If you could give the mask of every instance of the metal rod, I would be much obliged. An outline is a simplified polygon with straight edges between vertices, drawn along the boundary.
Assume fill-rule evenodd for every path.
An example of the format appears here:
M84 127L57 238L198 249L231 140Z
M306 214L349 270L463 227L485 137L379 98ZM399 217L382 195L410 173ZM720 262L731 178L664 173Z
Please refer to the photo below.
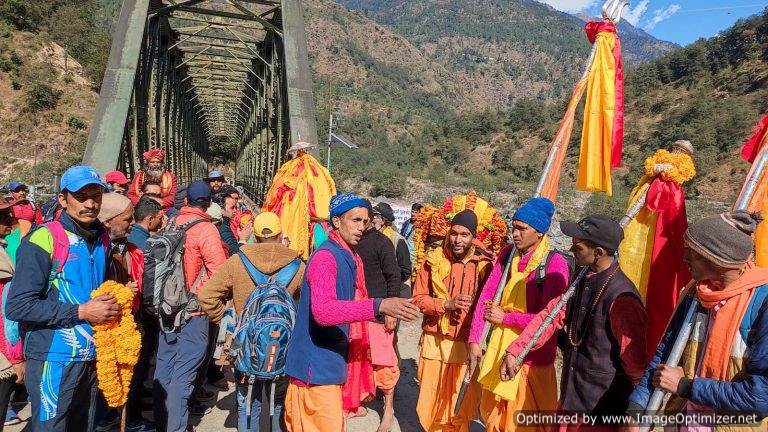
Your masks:
M541 337L570 299L585 276L590 267L584 267L555 305L520 353L515 360L515 370L518 370L527 356ZM634 219L645 204L650 183L649 183L640 190L642 191L635 203L621 219L620 226L624 228Z

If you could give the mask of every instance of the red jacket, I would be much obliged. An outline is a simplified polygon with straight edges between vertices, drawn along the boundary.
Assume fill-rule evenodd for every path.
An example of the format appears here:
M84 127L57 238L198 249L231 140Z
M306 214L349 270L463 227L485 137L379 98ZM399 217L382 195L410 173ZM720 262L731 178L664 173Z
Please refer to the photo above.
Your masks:
M198 223L187 230L183 260L186 286L191 292L198 293L199 289L225 261L227 257L221 245L221 239L217 228L211 221L211 217L201 209L189 206L182 207L176 220L177 224L183 224L202 217L205 221ZM198 276L204 269L206 271L199 283L195 285L194 283Z
M169 171L165 171L161 178L161 196L164 208L167 209L174 206L174 198L177 191L177 180L175 175ZM141 194L141 187L144 181L144 172L139 170L133 178L130 186L127 191L127 196L135 206L138 202Z
M40 209L37 209L33 204L28 201L24 200L16 203L12 206L12 210L14 217L30 222L34 225L42 223L42 215Z

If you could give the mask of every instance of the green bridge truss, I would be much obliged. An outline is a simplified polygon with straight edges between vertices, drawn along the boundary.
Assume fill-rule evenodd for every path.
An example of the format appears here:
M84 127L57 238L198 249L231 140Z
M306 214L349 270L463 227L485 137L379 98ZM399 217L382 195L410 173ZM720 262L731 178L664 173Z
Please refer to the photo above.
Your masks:
M155 147L165 149L168 168L177 174L182 184L200 178L207 172L213 143L227 141L237 147L235 180L255 201L261 201L276 170L282 162L291 143L300 140L318 143L301 0L125 0L113 33L113 40L95 117L83 161L103 172L117 168L132 176L140 167L142 152Z

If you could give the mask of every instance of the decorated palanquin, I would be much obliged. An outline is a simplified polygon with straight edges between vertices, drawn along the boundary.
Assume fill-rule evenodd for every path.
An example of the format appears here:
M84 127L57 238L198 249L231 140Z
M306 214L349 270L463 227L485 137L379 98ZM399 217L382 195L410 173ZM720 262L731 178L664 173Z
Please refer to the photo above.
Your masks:
M300 151L295 158L283 164L276 174L266 196L262 211L269 211L277 214L280 218L284 235L288 237L291 248L299 252L301 258L306 260L311 252L312 234L315 224L321 224L329 219L329 206L331 197L336 194L335 184L328 171L310 154Z
M498 211L473 191L465 195L456 195L446 200L441 208L428 205L421 209L414 224L414 243L416 254L416 269L421 268L429 252L435 248L441 248L451 226L451 221L456 214L464 210L471 210L478 216L478 224L476 240L483 244L483 248L495 258L507 242L508 227Z

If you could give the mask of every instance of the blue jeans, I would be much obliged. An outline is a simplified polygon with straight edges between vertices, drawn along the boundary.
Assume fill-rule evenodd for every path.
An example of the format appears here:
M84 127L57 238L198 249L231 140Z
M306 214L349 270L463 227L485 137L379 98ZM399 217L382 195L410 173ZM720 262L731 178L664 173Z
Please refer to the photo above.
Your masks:
M269 398L271 394L271 382L260 381L258 380L253 384L251 395L250 429L248 426L248 418L246 411L249 384L247 378L243 381L240 374L236 374L236 393L238 413L238 419L237 428L238 432L260 432L260 423L262 412L262 401L264 401L263 414L269 416ZM287 388L287 379L283 378L278 380L275 384L275 399L274 406L275 412L272 418L272 432L281 432L285 430L283 419L283 410L285 395Z
M208 346L208 336L209 322L206 316L195 316L188 319L177 333L165 333L160 331L154 380L154 407L157 430L165 430L169 432L185 432L188 426L189 408L188 404L194 388L194 384L204 360Z

